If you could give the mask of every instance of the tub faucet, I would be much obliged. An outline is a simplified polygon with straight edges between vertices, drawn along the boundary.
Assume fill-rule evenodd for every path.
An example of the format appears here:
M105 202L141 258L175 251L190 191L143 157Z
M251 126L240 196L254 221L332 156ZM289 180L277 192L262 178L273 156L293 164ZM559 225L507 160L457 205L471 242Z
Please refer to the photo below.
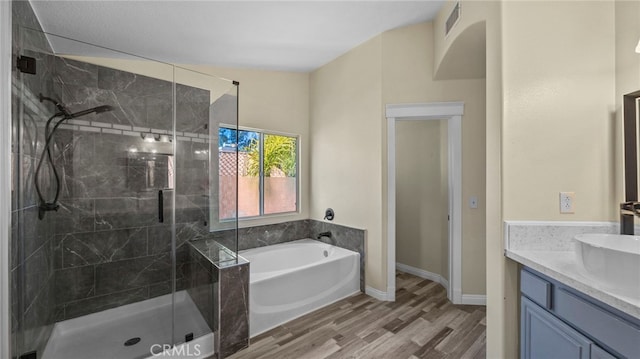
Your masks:
M620 233L623 234L634 235L634 217L636 216L640 217L640 202L634 201L630 201L628 202L624 202L620 204Z
M338 245L338 244L334 238L330 231L326 231L328 232L321 232L315 237L319 240L322 240L322 237L329 238L329 244L336 246Z
M330 241L329 245L330 244L337 246L337 244L336 240L332 237L332 233L329 231L325 231L327 232L322 232L317 235L317 239L320 240L324 237L328 238Z

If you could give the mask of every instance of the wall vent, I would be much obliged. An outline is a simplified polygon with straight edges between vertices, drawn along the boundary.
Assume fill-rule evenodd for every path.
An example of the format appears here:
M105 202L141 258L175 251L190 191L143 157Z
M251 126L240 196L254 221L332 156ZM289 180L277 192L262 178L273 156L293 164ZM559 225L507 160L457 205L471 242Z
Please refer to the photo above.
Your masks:
M445 37L458 21L460 17L460 3L458 2L453 9L446 22L445 27Z

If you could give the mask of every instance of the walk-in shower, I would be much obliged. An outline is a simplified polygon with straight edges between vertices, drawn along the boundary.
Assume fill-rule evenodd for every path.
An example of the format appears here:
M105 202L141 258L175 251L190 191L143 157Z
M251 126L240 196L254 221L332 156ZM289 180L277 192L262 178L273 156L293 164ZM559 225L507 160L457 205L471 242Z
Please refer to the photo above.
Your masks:
M237 221L232 217L221 223L215 221L219 195L217 133L220 124L237 127L238 83L42 32L28 2L12 1L14 25L13 44L14 58L33 59L36 74L13 69L12 88L12 198L10 255L11 347L12 358L56 359L145 358L179 346L194 357L211 355L217 330L219 292L214 260L237 262ZM218 249L216 256L204 257L192 247L198 241L210 243L208 249ZM224 247L217 239L225 238Z

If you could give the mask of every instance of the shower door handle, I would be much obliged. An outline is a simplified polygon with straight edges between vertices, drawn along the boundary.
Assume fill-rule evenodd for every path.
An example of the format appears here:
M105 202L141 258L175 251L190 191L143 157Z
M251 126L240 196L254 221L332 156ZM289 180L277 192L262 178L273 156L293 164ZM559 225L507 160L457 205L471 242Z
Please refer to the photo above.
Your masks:
M158 219L160 223L163 223L164 221L164 217L163 190L159 190L158 195Z

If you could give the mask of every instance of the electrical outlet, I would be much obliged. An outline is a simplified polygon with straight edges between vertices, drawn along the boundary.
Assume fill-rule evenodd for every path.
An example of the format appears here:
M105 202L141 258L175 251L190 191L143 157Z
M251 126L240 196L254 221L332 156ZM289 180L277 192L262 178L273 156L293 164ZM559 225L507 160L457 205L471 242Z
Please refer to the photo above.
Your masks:
M559 201L560 209L560 213L570 214L574 213L575 192L560 192Z

